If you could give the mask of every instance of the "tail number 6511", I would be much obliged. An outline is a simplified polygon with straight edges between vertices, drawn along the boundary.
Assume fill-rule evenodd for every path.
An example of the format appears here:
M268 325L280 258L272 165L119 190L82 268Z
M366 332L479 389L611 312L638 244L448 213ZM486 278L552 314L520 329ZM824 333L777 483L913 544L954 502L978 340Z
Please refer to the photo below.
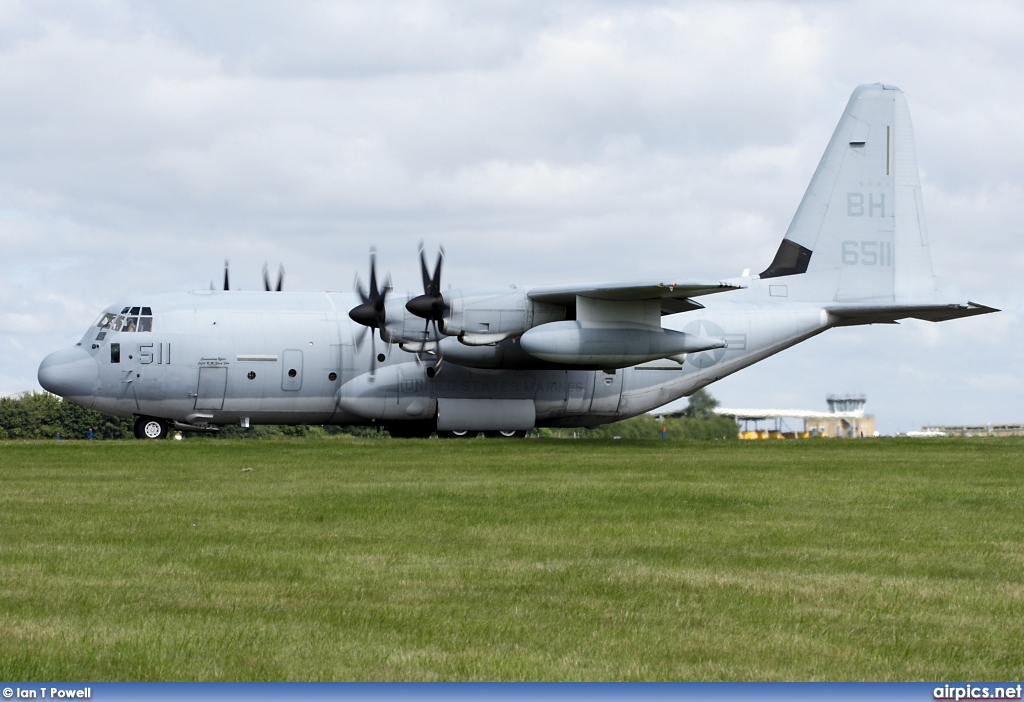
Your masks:
M878 241L842 241L842 265L883 266L893 266L892 242Z

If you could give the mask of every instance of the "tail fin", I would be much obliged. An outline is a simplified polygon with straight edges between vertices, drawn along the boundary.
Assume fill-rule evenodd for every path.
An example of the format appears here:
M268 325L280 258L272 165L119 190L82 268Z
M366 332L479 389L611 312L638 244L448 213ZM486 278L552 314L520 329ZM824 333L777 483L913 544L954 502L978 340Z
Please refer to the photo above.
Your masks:
M918 167L909 112L902 91L892 86L873 84L856 87L771 266L759 275L763 278L789 276L790 297L847 303L928 302L936 298L925 224Z

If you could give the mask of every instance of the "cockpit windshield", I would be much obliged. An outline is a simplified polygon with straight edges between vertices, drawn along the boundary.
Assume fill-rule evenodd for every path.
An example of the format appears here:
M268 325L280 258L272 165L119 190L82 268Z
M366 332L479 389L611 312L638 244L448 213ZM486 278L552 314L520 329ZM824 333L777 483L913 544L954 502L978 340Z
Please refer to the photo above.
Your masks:
M97 322L95 327L106 330L125 332L152 332L152 311L150 307L136 306L134 307L124 307L120 313L105 312Z

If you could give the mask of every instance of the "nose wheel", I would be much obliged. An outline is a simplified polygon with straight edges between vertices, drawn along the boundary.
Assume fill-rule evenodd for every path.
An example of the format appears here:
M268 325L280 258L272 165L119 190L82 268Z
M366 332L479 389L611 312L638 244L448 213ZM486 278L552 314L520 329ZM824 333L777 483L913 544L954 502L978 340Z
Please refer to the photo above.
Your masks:
M167 422L158 418L146 417L140 417L135 421L134 434L136 438L141 439L154 440L167 438L169 428Z

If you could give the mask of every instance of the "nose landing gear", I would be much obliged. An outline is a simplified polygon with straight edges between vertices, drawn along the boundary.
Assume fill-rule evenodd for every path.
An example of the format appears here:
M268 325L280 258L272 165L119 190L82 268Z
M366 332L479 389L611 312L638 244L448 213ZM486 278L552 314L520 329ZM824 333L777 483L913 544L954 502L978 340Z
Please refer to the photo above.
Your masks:
M166 421L157 418L149 417L140 417L135 421L134 432L135 438L151 440L164 439L168 436L169 427Z

